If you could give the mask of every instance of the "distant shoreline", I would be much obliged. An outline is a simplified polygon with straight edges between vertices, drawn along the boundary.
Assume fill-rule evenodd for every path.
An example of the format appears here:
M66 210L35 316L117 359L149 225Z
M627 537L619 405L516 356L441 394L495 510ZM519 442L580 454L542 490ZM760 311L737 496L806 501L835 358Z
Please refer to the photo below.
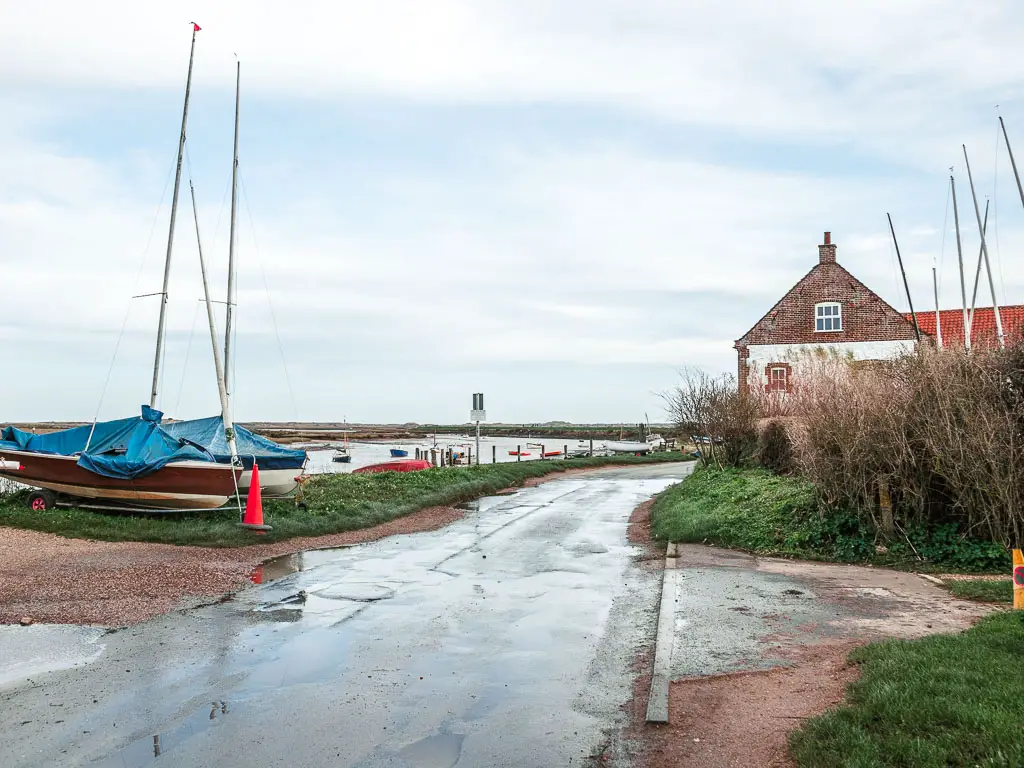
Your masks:
M346 435L349 440L387 440L414 439L435 434L458 435L475 433L475 424L348 424L336 422L241 422L247 429L282 443L342 440ZM512 437L533 438L554 437L574 439L614 440L639 438L638 424L572 424L564 422L550 422L542 424L493 424L481 425L481 433L493 437ZM88 422L10 422L11 425L26 431L45 433L84 425ZM669 424L651 424L650 429L667 437L675 431Z

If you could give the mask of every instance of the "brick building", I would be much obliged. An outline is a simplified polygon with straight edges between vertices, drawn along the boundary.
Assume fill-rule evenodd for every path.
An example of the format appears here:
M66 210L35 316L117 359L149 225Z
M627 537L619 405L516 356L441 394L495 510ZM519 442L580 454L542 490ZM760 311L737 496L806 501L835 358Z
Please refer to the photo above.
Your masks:
M746 333L733 344L738 354L738 380L741 388L762 387L770 391L790 391L803 359L820 349L857 361L883 360L915 349L915 334L912 322L868 288L836 261L837 246L831 242L830 232L824 232L824 243L818 246L818 263L800 280Z
M824 243L818 246L818 263L799 281L746 333L733 344L738 353L738 381L741 389L762 388L768 391L790 392L803 366L815 354L823 351L858 363L889 359L916 349L916 337L911 316L897 311L836 262L837 247L825 231ZM972 346L991 346L997 343L993 308L977 308L972 325ZM941 310L938 321L945 346L964 345L962 310ZM1005 336L1008 343L1024 339L1024 305L999 307ZM917 312L923 341L936 342L936 312Z

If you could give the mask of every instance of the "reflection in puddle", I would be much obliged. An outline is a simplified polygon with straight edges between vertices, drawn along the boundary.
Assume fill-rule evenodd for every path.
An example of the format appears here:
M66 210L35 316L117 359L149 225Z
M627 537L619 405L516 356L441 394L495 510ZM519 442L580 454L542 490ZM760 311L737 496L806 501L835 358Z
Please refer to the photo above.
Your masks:
M460 734L438 734L410 744L399 751L398 756L416 768L453 768L459 761L465 736Z
M101 768L139 768L148 764L158 757L173 749L193 736L213 726L231 711L226 701L212 701L208 707L201 708L185 719L181 725L165 732L139 738L120 751L99 762L91 764Z
M303 553L299 552L270 559L254 568L249 577L254 584L261 584L278 579L303 570Z

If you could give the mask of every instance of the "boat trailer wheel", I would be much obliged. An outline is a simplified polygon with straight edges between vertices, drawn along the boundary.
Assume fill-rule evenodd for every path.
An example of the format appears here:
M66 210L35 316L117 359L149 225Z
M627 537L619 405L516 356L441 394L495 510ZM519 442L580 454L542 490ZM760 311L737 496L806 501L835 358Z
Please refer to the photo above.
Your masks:
M56 496L53 492L46 490L39 490L31 492L27 499L27 506L34 511L40 512L50 510L56 507Z

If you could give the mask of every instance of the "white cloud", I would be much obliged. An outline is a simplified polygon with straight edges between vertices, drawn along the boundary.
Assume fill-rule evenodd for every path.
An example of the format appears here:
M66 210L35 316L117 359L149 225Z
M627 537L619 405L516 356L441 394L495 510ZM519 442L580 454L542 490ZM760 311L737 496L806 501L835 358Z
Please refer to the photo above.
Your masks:
M686 362L731 371L732 342L814 263L822 229L832 230L842 263L899 308L905 305L884 214L892 211L918 309L930 305L932 261L943 267L942 303L952 307L959 299L951 215L943 229L946 168L968 142L980 195L991 194L995 100L1024 138L1024 109L1015 101L1024 64L1016 54L1024 13L1008 1L973 8L950 2L748 3L728 13L717 3L484 1L345 3L285 7L264 2L220 3L216 8L130 5L117 0L98 19L95 6L50 3L20 6L0 31L0 95L11 110L0 136L0 337L14 342L25 363L72 374L78 386L69 393L65 376L12 383L11 406L40 416L56 400L79 417L91 412L129 302L128 332L108 402L133 402L146 394L157 300L128 297L159 290L167 208L154 218L169 159L79 143L57 91L100 92L130 111L134 92L163 89L176 100L183 80L189 17L201 23L195 81L198 93L232 84L234 51L243 59L243 90L309 112L365 94L383 103L521 107L604 107L639 124L715 131L735 152L706 157L682 144L667 149L642 138L555 125L544 138L478 132L458 165L352 171L329 157L311 166L308 149L284 138L271 157L242 159L248 184L292 175L306 183L284 196L270 184L253 190L264 203L254 214L258 252L246 211L240 217L240 380L264 382L276 361L274 330L258 261L263 264L288 358L300 372L308 416L335 417L332 381L344 381L350 366L389 362L425 372L427 363L492 373L497 365L619 365L666 371ZM186 184L179 214L170 310L169 382L180 379L188 337L196 326L187 378L202 395L182 395L186 410L215 409L202 318L194 325L200 290ZM1024 245L1010 169L1001 161L992 244L1000 288L1012 301L1024 295L1024 277L1008 255ZM222 295L227 218L216 190L200 182L200 216L217 299ZM960 183L965 259L976 259L973 215L964 177ZM355 373L345 391L369 403L380 399L373 386Z

